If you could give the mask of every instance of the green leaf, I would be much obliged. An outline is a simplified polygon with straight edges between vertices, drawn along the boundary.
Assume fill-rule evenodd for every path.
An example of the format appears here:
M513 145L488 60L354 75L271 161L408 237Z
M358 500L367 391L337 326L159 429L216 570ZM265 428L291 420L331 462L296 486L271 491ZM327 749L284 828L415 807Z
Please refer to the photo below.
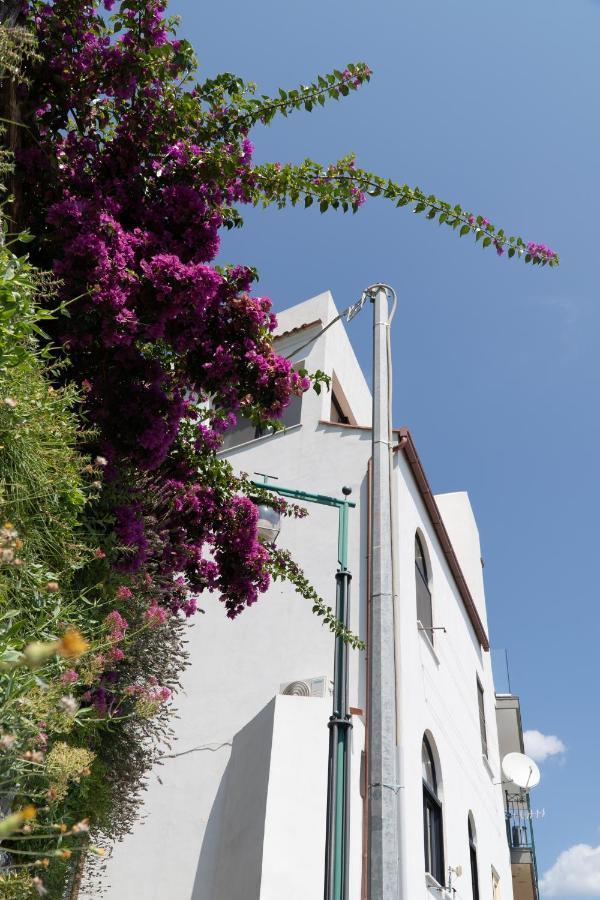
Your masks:
M19 614L22 611L18 609L11 609L4 611L4 612L0 617L0 621L4 621L5 619L14 617L14 616Z
M14 665L20 662L23 658L23 654L19 651L12 649L8 649L3 652L0 656L0 661L1 661L10 665Z
M470 226L467 224L465 224L461 227L460 232L460 237L464 236L470 232Z

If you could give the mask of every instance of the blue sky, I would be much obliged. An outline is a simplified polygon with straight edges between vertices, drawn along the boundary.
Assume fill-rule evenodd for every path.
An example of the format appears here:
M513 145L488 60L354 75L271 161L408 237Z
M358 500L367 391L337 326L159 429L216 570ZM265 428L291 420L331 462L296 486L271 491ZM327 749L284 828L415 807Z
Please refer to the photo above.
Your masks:
M394 325L395 423L410 425L434 491L468 490L481 528L492 645L508 649L513 689L520 694L526 728L557 736L568 749L542 762L543 778L531 801L547 813L536 825L540 872L546 872L567 851L548 878L545 897L600 897L600 852L576 846L600 847L597 765L600 740L597 587L599 395L598 204L600 193L600 3L593 0L511 0L501 5L472 0L304 2L295 8L274 0L212 4L175 0L170 9L182 15L181 33L195 45L206 77L226 69L258 83L261 93L294 86L350 61L366 61L375 72L371 83L342 102L255 130L256 160L301 161L306 155L326 162L354 150L362 166L480 212L505 229L559 250L562 262L559 270L533 268L505 259L416 216L372 198L355 217L298 210L246 211L246 229L224 237L222 260L258 266L260 292L272 297L276 311L330 288L341 309L373 281L386 280L396 288L400 303ZM370 364L369 318L358 319L350 325L350 336L366 371Z

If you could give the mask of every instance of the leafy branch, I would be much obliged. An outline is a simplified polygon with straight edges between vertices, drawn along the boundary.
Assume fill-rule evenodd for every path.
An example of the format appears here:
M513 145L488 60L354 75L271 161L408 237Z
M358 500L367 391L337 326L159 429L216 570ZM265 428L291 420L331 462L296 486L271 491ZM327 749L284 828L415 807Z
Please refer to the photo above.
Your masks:
M351 63L342 71L337 69L325 75L319 75L316 81L289 91L280 88L276 97L263 94L259 99L253 96L256 86L251 82L245 82L236 76L226 73L204 82L197 90L203 101L209 104L209 111L204 124L203 132L207 125L219 136L233 137L246 132L257 123L268 125L278 113L286 117L292 112L303 109L310 113L317 105L324 106L327 100L337 100L348 95L370 79L372 72L365 63Z
M344 642L354 649L365 649L365 643L339 620L330 606L319 596L289 552L275 547L270 547L270 557L267 563L267 569L274 580L286 580L293 584L297 592L306 599L312 602L312 612L321 618L323 622L336 637L340 637Z
M559 265L559 256L546 245L528 242L517 236L508 236L502 228L497 228L484 216L464 209L458 204L453 206L432 194L428 195L418 187L402 185L356 167L354 155L350 155L327 167L308 159L299 165L270 163L255 167L256 186L253 193L254 205L268 206L274 203L280 208L296 204L303 198L305 208L317 201L321 214L330 209L356 212L368 197L383 197L399 207L410 206L415 214L424 213L427 219L452 228L461 237L471 234L485 248L493 246L499 255L507 254L509 258L516 256L535 265L555 267Z
M416 187L398 183L356 167L354 154L349 155L326 167L307 158L301 165L270 163L253 168L254 187L251 191L251 198L255 205L267 206L274 203L280 208L303 201L306 208L317 202L322 213L330 208L355 213L368 197L382 196L399 207L410 206L415 214L424 213L426 218L452 228L462 237L470 234L485 248L492 246L500 256L523 258L525 263L554 267L559 265L559 255L547 246L505 234L504 228L497 228L485 216L463 209L459 204L453 205ZM204 121L213 137L237 137L257 123L269 124L278 113L286 117L292 112L301 109L311 112L317 105L324 106L328 99L338 100L371 79L372 72L365 63L357 63L318 77L316 81L291 91L279 90L279 96L254 98L255 86L227 73L198 86L199 96L210 106ZM234 210L227 210L225 216L227 228L242 225Z

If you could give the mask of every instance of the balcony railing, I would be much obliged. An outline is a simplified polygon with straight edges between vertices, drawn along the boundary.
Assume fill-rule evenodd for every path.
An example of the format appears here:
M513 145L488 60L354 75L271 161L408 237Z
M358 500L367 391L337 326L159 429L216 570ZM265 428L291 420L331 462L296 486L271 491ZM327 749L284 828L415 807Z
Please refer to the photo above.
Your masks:
M528 793L512 794L505 792L505 805L506 827L508 843L511 850L511 857L513 862L522 855L529 856L535 888L537 898L539 895L537 865L535 851L535 845L532 822L532 813Z
M529 802L527 796L505 794L505 800L506 825L508 842L511 849L534 849L534 845Z

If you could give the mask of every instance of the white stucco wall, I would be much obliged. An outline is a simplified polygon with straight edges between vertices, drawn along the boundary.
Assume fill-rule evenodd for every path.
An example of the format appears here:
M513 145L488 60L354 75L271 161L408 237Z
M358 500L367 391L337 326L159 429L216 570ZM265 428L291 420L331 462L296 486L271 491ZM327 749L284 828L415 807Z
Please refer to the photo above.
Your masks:
M344 326L341 321L330 327L318 340L293 355L293 362L304 360L308 371L322 370L330 376L334 374L351 406L355 422L360 425L371 425L371 395L364 375L358 364ZM315 336L339 314L331 294L327 291L278 315L278 327L275 333L277 351L284 356L289 355L311 338ZM319 396L311 390L304 396L302 415L303 421L312 422L321 419L328 420L330 416L331 394L324 390ZM297 329L304 323L317 323L301 332L291 330Z
M503 811L493 683L489 654L481 650L403 454L396 458L399 516L398 562L401 598L398 623L398 640L402 643L400 683L402 719L400 728L403 753L405 802L411 824L404 835L407 870L407 900L440 895L438 891L426 890L423 872L423 825L416 817L422 803L421 760L421 740L426 731L436 748L442 785L445 866L462 866L463 875L453 883L461 900L471 900L468 830L468 814L472 813L477 835L480 900L492 900L492 865L501 877L502 896L512 898L512 885ZM453 546L480 613L485 613L479 542L466 494L436 496L449 536L462 538ZM433 624L447 630L434 632L433 647L423 632L417 631L414 558L414 535L418 528L425 541L431 568ZM478 710L477 677L484 689L489 761L483 759Z
M150 780L145 806L146 820L116 848L108 864L110 900L163 900L237 900L243 885L246 900L318 900L322 895L328 721L332 701L281 697L272 702L282 682L324 675L332 679L334 638L289 586L277 583L252 607L231 623L216 598L207 597L190 630L191 665L184 677L184 692L178 699L177 741L171 757ZM426 889L423 858L421 743L425 730L431 733L439 756L442 782L446 865L463 865L463 878L455 883L459 900L471 900L466 816L471 810L477 831L481 900L491 900L491 866L501 875L503 900L513 900L501 792L490 656L481 650L403 453L396 454L399 535L396 555L401 588L396 633L401 648L399 679L400 734L403 763L401 791L408 826L403 831L403 858L408 900L440 895ZM357 508L350 511L351 628L365 636L367 568L367 468L370 451L370 431L320 423L329 417L331 396L309 392L303 399L301 425L233 449L227 455L235 469L278 476L280 485L339 496L343 485L350 485ZM308 520L285 520L278 544L289 549L321 595L334 606L337 551L337 510L311 504ZM370 424L370 393L340 322L298 356L309 370L335 372L357 423ZM486 619L477 528L465 493L437 498L462 568L484 623ZM364 721L358 714L353 720L352 761L350 900L361 898L362 802L359 789L360 755L364 745ZM434 625L447 629L435 632L434 648L417 628L414 563L414 534L420 528L431 562ZM330 294L326 293L279 316L280 332L318 321L307 334L312 335L337 314ZM350 651L350 706L365 709L365 654ZM476 686L478 676L485 690L489 764L482 759ZM306 340L306 331L283 335L277 348L285 355ZM293 866L294 884L281 883ZM236 822L236 794L244 809ZM252 784L245 783L249 770L256 773Z
M254 897L264 900L303 900L307 897L318 897L323 885L327 774L323 761L327 758L328 734L322 725L330 713L330 700L281 695L276 697L234 738L232 752L224 782L224 800L213 896L236 900Z
M484 589L482 556L479 533L474 513L467 492L466 491L437 494L435 499L443 519L454 549L456 553L480 617L487 632L487 618Z

